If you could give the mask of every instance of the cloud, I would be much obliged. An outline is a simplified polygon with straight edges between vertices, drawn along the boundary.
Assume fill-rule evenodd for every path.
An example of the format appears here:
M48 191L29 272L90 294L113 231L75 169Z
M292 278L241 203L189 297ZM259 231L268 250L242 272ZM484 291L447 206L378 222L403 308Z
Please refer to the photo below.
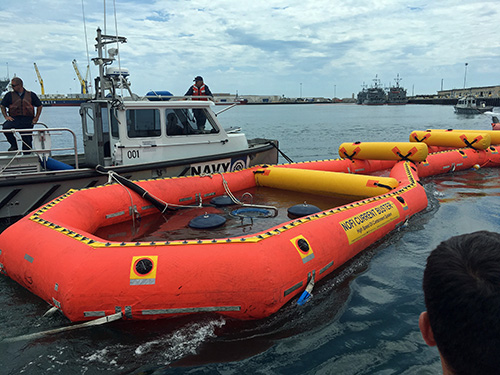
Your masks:
M497 67L500 55L500 42L494 32L494 20L500 19L500 11L496 1L482 0L466 3L447 0L436 2L428 0L381 0L292 2L280 1L227 2L202 0L145 1L116 0L118 34L127 37L128 43L120 46L120 64L129 68L133 91L143 94L151 89L172 91L176 94L184 93L195 75L202 74L215 92L232 92L297 96L301 82L305 95L332 97L334 84L338 96L350 96L359 90L363 82L370 82L377 75L386 86L399 74L403 78L402 85L415 87L415 93L433 93L439 89L442 79L446 88L461 87L463 83L464 63L469 62L468 83L473 86L499 84L500 76ZM23 77L28 87L36 90L38 85L32 63L37 62L48 92L75 92L80 89L70 61L76 59L81 70L86 70L88 47L90 58L94 56L95 30L99 25L104 31L103 1L84 0L85 30L81 1L46 0L43 4L33 0L23 0L16 8L6 4L0 5L0 26L4 31L12 29L12 20L21 19L22 23L10 37L3 38L0 76L16 74ZM116 34L113 3L107 1L106 33Z

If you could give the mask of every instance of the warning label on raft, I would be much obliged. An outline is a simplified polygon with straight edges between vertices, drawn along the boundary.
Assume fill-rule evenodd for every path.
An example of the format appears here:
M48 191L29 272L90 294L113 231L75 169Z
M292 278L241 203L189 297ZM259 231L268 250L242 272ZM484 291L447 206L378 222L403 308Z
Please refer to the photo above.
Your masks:
M395 204L389 201L367 210L340 222L340 224L347 236L350 244L351 244L359 240L394 220L399 219L399 212Z

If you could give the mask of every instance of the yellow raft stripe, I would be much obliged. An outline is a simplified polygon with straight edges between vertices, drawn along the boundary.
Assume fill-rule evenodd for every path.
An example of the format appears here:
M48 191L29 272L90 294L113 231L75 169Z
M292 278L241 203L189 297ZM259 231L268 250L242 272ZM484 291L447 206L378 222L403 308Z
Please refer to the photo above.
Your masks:
M483 150L488 148L491 144L491 139L490 135L483 132L479 133L471 133L459 131L455 132L442 132L420 131L413 131L410 135L410 142L422 142L428 145L433 146L456 147L469 147L471 146L475 149L479 149Z
M367 204L392 197L396 197L400 194L410 190L416 187L416 181L410 171L411 164L405 161L404 165L409 184L385 194L354 202L350 204L328 210L303 218L297 219L279 228L260 234L247 237L235 238L203 240L187 240L152 242L124 242L120 243L112 242L103 242L94 240L44 219L39 216L77 191L78 190L71 190L56 200L42 207L31 216L30 220L54 230L96 249L103 248L108 248L164 246L170 246L202 244L220 244L247 243L256 243L273 236L278 235L286 231L302 224L317 220L356 207L360 207Z
M466 129L468 130L452 129L428 129L425 131L436 132L447 132L454 133L458 132L475 133L480 133L487 134L490 136L492 145L496 145L500 144L500 131L488 130L474 130Z
M427 145L423 143L405 142L357 142L353 143L342 143L339 147L339 155L344 158L366 160L410 160L417 162L425 160L428 154L428 150Z

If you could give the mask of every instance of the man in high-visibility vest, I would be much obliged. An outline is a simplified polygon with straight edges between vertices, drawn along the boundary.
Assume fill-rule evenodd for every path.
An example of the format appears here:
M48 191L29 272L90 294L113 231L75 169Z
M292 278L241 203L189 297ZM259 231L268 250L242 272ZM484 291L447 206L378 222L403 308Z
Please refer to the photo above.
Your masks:
M214 97L210 90L208 86L204 84L202 76L196 76L194 80L195 83L189 88L185 95L186 96L191 96L195 97L198 96L202 96L205 98L196 98L198 99L193 98L193 100L208 100L207 96ZM204 130L206 121L206 116L203 109L194 109L193 113L196 120L198 129L202 132Z
M6 120L3 125L3 130L14 129L31 129L38 121L42 111L42 103L36 94L24 89L23 82L18 76L11 79L11 86L13 91L7 93L1 101L0 108L3 115ZM22 149L27 151L32 149L32 137L31 133L21 133L23 144ZM9 151L14 151L18 150L17 141L13 133L6 132L5 135L10 145ZM9 112L7 115L7 110L8 107Z

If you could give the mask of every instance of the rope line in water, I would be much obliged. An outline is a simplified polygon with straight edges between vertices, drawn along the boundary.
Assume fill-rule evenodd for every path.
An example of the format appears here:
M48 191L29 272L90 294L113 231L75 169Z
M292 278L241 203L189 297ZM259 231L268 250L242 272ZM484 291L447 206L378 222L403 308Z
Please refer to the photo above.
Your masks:
M120 312L80 324L68 326L40 332L9 338L4 339L3 341L9 343L40 338L49 335L78 329L83 328L95 326L104 324L118 320L122 318L122 313Z

